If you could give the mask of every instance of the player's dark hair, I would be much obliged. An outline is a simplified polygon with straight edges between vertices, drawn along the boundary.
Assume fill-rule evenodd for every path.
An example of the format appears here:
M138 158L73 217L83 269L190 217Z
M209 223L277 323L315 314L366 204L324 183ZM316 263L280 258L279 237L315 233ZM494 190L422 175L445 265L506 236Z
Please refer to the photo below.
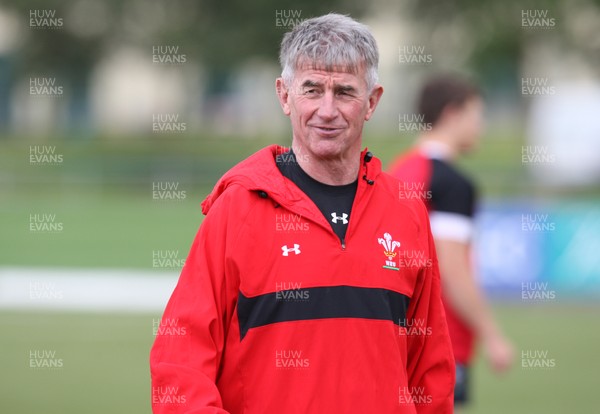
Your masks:
M428 125L435 125L438 121L444 109L449 106L455 106L460 107L472 98L481 96L481 92L476 85L460 77L453 75L439 75L428 80L424 85L419 96L417 107L419 113L422 117L422 122Z

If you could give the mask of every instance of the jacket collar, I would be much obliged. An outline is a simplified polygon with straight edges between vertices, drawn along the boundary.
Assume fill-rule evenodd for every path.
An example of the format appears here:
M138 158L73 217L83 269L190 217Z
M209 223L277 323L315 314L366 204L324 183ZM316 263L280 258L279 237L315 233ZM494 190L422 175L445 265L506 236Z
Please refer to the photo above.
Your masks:
M206 215L221 194L231 185L240 185L250 191L264 192L277 203L288 207L292 207L301 214L308 216L316 215L314 206L308 200L305 194L294 184L281 174L275 162L276 156L286 151L284 147L277 145L272 145L260 150L236 165L223 175L211 192L202 203L202 212ZM376 158L365 148L361 153L361 163L359 171L359 189L362 181L369 185L373 185L381 172L381 161Z

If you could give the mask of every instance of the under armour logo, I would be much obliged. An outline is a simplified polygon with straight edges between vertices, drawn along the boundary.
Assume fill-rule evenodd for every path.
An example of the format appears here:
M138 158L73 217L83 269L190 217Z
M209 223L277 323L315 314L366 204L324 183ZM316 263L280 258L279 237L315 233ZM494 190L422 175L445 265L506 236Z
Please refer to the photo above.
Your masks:
M343 212L341 216L337 216L335 212L331 213L332 218L332 222L337 224L338 220L342 220L343 225L348 223L347 217L348 219L348 214L344 213Z
M294 244L293 248L288 248L287 244L281 247L282 251L282 255L288 257L290 252L294 252L297 255L301 253L299 244Z

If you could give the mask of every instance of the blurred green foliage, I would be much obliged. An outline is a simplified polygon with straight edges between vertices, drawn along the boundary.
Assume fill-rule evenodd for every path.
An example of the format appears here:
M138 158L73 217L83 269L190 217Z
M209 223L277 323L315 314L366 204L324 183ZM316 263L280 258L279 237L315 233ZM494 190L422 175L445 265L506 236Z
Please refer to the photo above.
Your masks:
M15 64L14 72L17 76L27 71L59 73L75 86L85 85L92 69L102 56L116 47L129 46L150 50L157 45L177 45L191 59L202 63L209 76L210 91L222 92L228 88L228 77L238 66L251 59L262 58L276 62L281 37L290 27L276 24L276 12L297 12L300 20L333 11L359 18L373 12L385 12L387 16L396 14L400 20L416 20L425 27L423 43L431 42L436 33L448 29L448 33L457 33L467 42L462 45L453 43L452 36L445 39L450 47L456 47L468 53L468 65L485 83L497 88L515 84L526 44L541 38L579 52L595 63L600 63L600 56L593 42L583 43L573 36L570 20L574 11L558 0L502 1L498 0L438 2L433 0L409 1L399 8L385 2L369 4L355 0L320 0L304 1L286 0L230 1L210 0L108 0L101 2L75 2L71 0L16 0L4 2L3 9L16 13L22 22L28 22L30 10L52 10L65 21L61 30L29 30L12 59ZM547 13L557 23L549 30L524 30L521 26L522 10L539 10ZM579 0L573 4L598 11L600 0Z
M265 58L272 61L277 59L281 37L290 28L276 25L276 11L299 12L302 19L327 13L333 10L358 17L364 13L366 3L357 1L325 0L300 2L292 0L260 0L251 2L240 0L197 0L108 0L100 2L75 2L71 0L19 0L7 2L2 6L5 10L14 12L24 24L29 25L30 10L44 10L55 11L56 17L64 19L61 29L29 30L12 58L15 63L15 75L31 72L56 73L70 82L78 81L80 86L87 81L95 64L109 51L118 47L139 47L151 56L153 46L164 45L175 45L191 59L201 63L209 75L210 84L220 92L227 86L227 77L237 66L251 58ZM85 28L86 23L94 29Z

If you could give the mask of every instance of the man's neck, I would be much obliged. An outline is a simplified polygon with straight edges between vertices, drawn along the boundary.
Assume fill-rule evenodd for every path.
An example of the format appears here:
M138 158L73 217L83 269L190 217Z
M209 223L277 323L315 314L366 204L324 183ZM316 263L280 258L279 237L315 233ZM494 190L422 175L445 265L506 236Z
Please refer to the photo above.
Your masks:
M329 185L345 185L356 181L360 165L360 150L351 152L343 157L330 159L318 158L310 154L306 154L302 147L293 147L297 162L301 169L312 178L322 183Z
M459 152L450 136L442 131L437 131L433 130L425 133L420 136L417 141L417 146L425 153L433 158L437 158L449 160L454 160L459 154Z

